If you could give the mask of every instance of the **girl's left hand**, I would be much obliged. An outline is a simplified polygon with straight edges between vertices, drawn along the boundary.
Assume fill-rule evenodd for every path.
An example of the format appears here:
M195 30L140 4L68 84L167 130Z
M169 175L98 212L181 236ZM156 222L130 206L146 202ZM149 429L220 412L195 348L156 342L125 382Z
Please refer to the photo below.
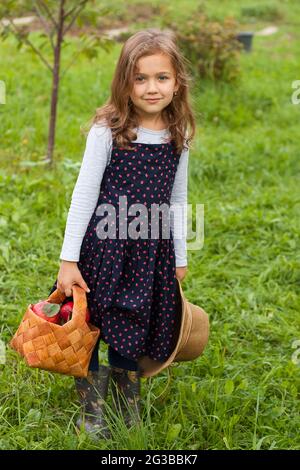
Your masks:
M176 270L176 277L180 280L178 281L182 281L185 277L187 273L187 266L183 266L185 267L177 267Z

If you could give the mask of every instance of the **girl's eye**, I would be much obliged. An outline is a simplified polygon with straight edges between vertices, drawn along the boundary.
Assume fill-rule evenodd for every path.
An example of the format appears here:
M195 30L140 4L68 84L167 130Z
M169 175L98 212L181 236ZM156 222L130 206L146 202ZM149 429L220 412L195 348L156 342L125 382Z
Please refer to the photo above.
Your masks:
M138 77L135 79L139 81L144 80L144 77ZM159 77L161 80L161 78L168 79L168 77L164 76Z

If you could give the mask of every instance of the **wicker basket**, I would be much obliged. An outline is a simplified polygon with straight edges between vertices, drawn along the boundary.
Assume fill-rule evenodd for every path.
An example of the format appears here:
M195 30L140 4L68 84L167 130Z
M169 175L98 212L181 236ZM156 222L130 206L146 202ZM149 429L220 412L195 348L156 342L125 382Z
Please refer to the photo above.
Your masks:
M86 377L88 373L88 368L92 352L96 342L100 334L100 329L86 322L86 317L87 301L85 292L80 286L74 285L72 287L74 304L73 307L73 312L71 320L62 325L55 324L47 321L35 314L32 309L32 304L29 305L18 329L9 344L14 349L24 358L28 366L77 377ZM66 297L58 288L46 300L52 303L62 303Z

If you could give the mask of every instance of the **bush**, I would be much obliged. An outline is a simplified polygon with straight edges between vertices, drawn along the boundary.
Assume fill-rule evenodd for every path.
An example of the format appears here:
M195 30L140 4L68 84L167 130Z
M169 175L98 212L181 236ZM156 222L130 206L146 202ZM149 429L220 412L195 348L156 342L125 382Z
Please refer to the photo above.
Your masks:
M172 23L171 27L176 33L178 44L184 54L189 60L192 74L197 74L204 78L208 78L213 80L232 81L236 79L240 73L239 62L239 53L243 46L237 39L237 24L233 18L225 18L223 23L217 22L209 22L205 15L201 15L189 20L184 24L184 28L180 25Z
M249 6L241 8L241 16L244 17L255 20L274 21L283 19L283 14L277 7L273 5L263 4L256 4L258 5Z

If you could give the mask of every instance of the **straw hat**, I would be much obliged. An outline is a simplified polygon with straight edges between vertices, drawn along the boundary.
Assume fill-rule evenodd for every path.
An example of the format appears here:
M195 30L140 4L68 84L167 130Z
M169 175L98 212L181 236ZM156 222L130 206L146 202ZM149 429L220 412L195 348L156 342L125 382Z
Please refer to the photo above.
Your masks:
M209 321L207 313L200 307L187 301L183 292L180 282L176 276L176 322L175 344L169 357L165 362L156 361L147 356L143 356L137 360L141 373L141 377L150 377L156 375L163 370L175 362L188 361L193 360L201 355L208 341L209 333Z

